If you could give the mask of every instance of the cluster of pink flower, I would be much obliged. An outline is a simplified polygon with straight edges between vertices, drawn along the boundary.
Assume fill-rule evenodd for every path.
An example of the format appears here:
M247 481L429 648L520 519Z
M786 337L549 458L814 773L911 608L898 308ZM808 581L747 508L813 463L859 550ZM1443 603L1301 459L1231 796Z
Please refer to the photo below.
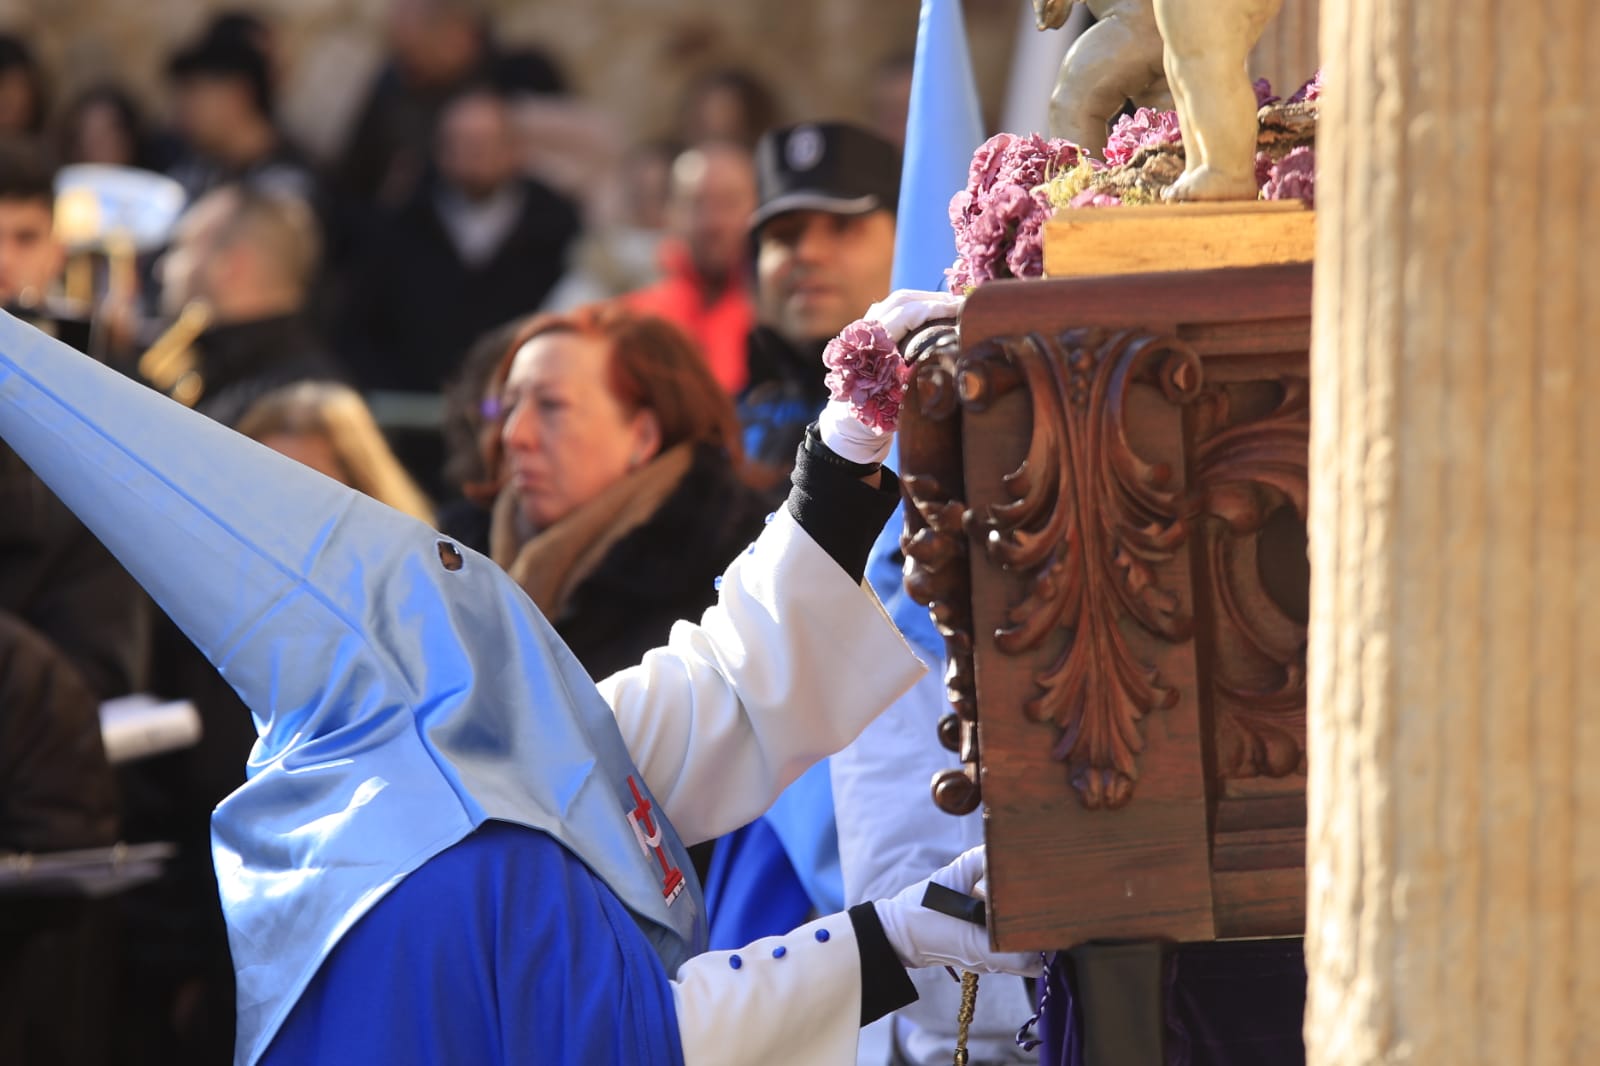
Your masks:
M1084 154L1072 142L1035 135L1024 137L1003 133L991 138L973 155L967 187L953 196L949 211L958 253L956 263L946 271L950 291L960 293L994 278L1042 276L1043 267L1043 226L1054 211L1042 185L1051 178L1076 166Z
M847 401L855 417L868 427L887 433L897 429L898 416L910 371L895 343L881 324L863 319L846 326L824 349L823 360L828 369L825 379L831 399Z
M1292 150L1280 160L1272 161L1257 157L1257 173L1262 199L1267 200L1301 199L1308 207L1315 207L1315 151L1307 145Z
M1106 164L1118 166L1128 163L1141 148L1180 144L1183 140L1176 111L1160 111L1149 108L1139 108L1134 114L1121 117L1114 126L1108 138L1104 153Z
M1068 141L1002 133L985 142L973 156L967 187L953 197L949 208L959 258L946 272L950 290L959 294L995 278L1041 276L1043 265L1043 227L1054 211L1043 183L1085 162L1097 169L1128 165L1142 149L1183 143L1177 112L1141 108L1117 121L1108 138L1102 163ZM1304 146L1275 161L1263 154L1257 158L1257 181L1264 199L1302 199L1309 205L1314 203L1314 150ZM1123 203L1117 193L1093 182L1069 201L1072 208L1117 206ZM1288 99L1288 103L1316 102L1320 96L1323 76L1320 71ZM1267 79L1258 79L1253 86L1259 108L1279 101Z

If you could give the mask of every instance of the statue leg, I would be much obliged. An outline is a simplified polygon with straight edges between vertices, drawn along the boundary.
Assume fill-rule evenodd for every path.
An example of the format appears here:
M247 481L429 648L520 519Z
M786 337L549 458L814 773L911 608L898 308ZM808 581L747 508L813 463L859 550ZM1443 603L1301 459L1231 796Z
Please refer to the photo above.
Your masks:
M1114 15L1091 26L1073 45L1064 60L1050 106L1050 135L1064 138L1097 155L1103 153L1110 118L1120 110L1127 99L1140 95L1161 71L1161 41L1152 18L1141 24Z
M1165 61L1167 76L1178 104L1186 155L1186 173L1164 194L1171 200L1254 200L1257 195L1254 172L1257 131L1255 95L1247 72L1247 56L1282 0L1231 0L1225 3L1198 4L1188 0L1157 0L1156 12L1166 44Z

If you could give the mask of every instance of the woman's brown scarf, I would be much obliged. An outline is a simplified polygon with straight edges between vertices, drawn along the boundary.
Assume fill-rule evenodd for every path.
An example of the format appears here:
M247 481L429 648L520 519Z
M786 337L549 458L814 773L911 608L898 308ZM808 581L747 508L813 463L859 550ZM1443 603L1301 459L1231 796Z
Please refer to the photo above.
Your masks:
M605 489L602 493L546 529L530 536L513 489L509 486L498 495L493 508L489 543L491 558L516 580L548 619L558 619L573 591L596 569L617 541L649 520L678 487L693 462L693 444L684 442L666 451Z

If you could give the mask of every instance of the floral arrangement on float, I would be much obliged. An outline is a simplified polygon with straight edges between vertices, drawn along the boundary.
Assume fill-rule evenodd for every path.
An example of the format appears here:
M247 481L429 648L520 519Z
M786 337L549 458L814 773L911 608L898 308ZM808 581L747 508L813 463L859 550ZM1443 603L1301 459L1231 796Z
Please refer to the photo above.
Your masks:
M959 258L945 273L951 292L966 293L984 282L1004 278L1035 278L1044 275L1044 224L1062 208L1101 208L1162 203L1162 191L1184 174L1185 156L1177 112L1142 108L1117 120L1100 159L1067 140L1001 133L987 140L973 156L967 187L953 197L949 209ZM1258 105L1256 180L1260 200L1296 200L1315 206L1314 142L1322 80L1320 72L1285 100L1278 99L1265 79L1255 82Z
M1097 209L1162 203L1162 192L1185 172L1185 154L1177 112L1142 108L1116 121L1100 159L1066 139L1000 133L988 140L973 155L966 187L954 195L948 208L959 256L946 273L949 291L962 296L992 279L1043 277L1045 224L1062 209ZM848 403L854 416L875 433L893 432L911 372L892 336L870 316L846 327L827 347L823 356L831 399ZM1255 176L1259 200L1299 200L1313 208L1315 196L1314 140L1322 82L1320 72L1284 101L1275 96L1266 79L1256 81L1258 131Z

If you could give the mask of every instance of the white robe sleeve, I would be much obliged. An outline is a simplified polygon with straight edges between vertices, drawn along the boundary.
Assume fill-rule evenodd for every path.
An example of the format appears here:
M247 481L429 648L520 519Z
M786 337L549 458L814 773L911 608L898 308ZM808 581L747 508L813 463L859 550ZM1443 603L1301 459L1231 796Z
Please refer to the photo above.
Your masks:
M625 742L648 785L686 845L714 838L754 820L805 769L848 744L879 713L915 683L925 670L865 584L856 584L783 507L755 542L725 573L718 602L697 623L676 623L665 647L650 651L641 663L601 681L600 691L613 710Z
M837 913L804 925L785 936L764 938L734 952L707 952L686 961L671 984L685 1066L814 1066L818 1064L852 1064L856 1061L862 995L859 950L849 915Z

